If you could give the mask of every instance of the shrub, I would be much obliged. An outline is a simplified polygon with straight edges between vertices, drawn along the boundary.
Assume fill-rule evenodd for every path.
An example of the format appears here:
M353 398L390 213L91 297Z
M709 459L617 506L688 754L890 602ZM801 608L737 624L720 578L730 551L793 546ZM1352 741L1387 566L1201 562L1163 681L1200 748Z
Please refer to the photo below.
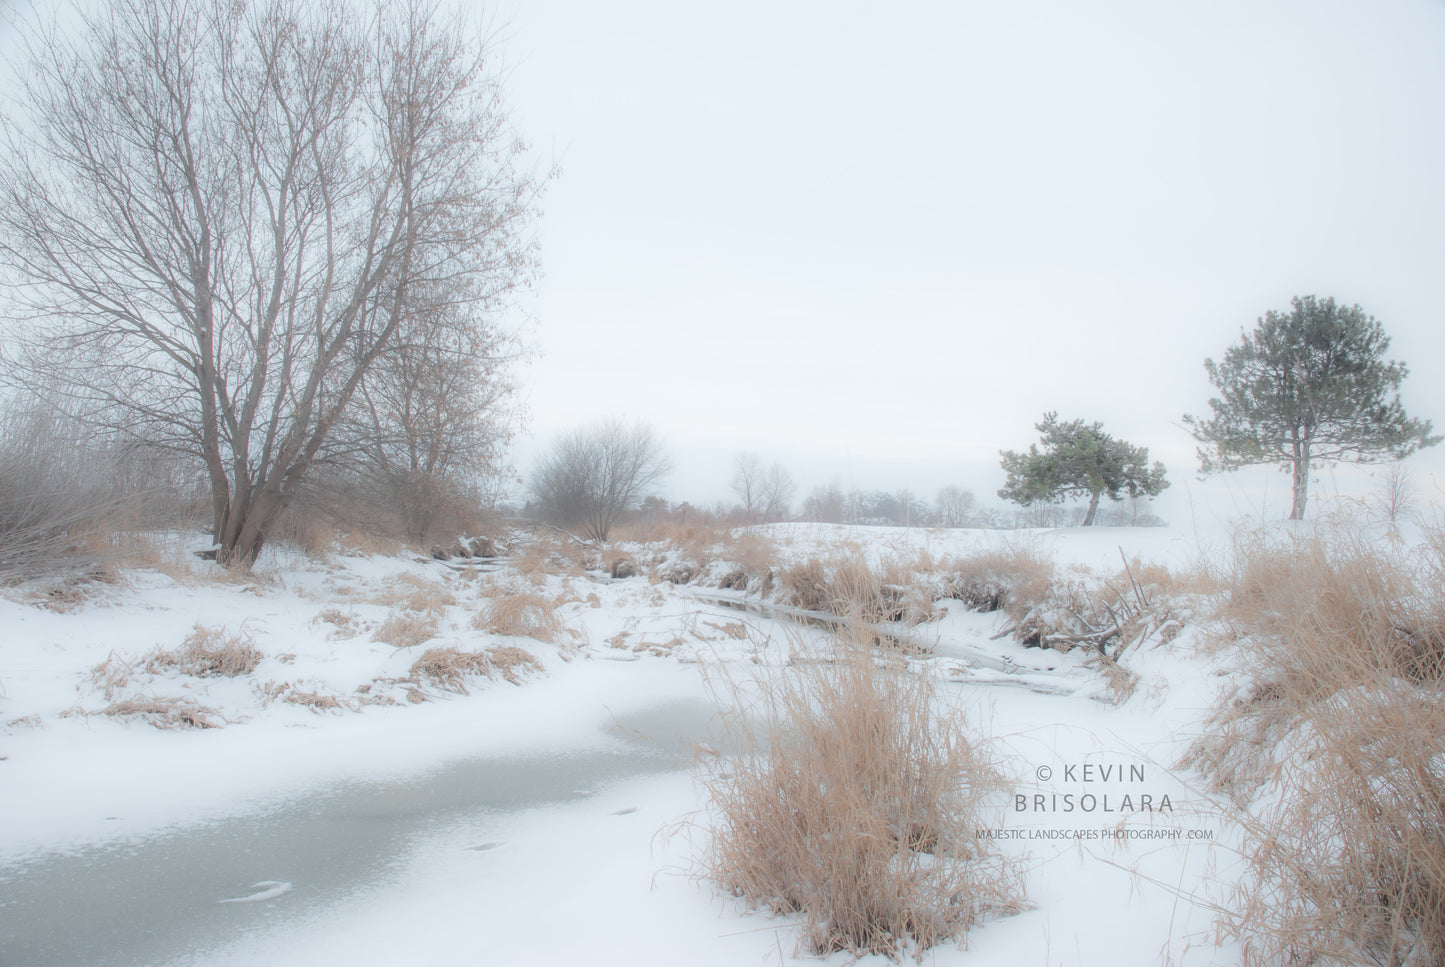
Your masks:
M873 654L861 638L836 640L837 654L805 656L755 684L760 697L741 701L748 687L733 682L740 706L761 717L755 722L736 709L728 722L738 758L720 762L704 779L712 800L712 837L703 872L736 895L778 913L801 913L809 946L816 952L846 950L894 955L910 944L920 950L963 933L983 914L1018 910L1023 892L1018 870L984 853L977 831L983 802L1001 783L987 744L971 735L960 714L943 709L931 676L912 674L903 660Z

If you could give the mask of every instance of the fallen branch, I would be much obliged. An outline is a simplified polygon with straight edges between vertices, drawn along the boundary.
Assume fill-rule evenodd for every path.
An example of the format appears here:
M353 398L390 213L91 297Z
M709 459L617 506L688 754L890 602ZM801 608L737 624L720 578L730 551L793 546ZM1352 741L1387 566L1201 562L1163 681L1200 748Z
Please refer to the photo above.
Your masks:
M1080 643L1089 642L1101 645L1113 637L1121 634L1121 629L1117 626L1113 628L1081 634L1052 634L1043 636L1043 641L1047 643L1058 642Z

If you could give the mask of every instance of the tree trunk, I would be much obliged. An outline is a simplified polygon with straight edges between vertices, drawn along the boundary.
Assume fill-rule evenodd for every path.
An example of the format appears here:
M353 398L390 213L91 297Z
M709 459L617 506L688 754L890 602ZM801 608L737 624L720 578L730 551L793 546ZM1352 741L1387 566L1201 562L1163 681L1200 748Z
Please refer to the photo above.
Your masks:
M1100 496L1100 492L1093 492L1082 525L1083 526L1092 526L1099 503Z
M1289 509L1289 520L1305 520L1305 501L1309 495L1309 434L1307 427L1305 434L1296 439L1293 457L1293 468L1295 468L1295 501Z
M1308 448L1305 447L1302 456L1295 456L1293 463L1293 501L1289 520L1303 520L1307 501L1309 465Z

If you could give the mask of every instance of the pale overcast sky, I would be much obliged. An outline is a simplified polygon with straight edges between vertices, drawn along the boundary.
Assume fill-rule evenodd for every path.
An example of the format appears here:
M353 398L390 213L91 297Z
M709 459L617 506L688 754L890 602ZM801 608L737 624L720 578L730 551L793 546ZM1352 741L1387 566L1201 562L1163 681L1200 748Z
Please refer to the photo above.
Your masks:
M1179 426L1181 414L1207 410L1206 356L1217 357L1262 314L1309 292L1364 306L1394 338L1390 354L1411 364L1403 398L1409 412L1445 423L1440 284L1445 272L1445 4L1437 0L1193 2L727 2L514 0L507 49L516 117L542 158L561 161L542 225L546 277L534 305L541 356L526 375L532 441L518 449L520 470L553 433L608 413L648 421L670 442L677 461L669 496L703 502L726 497L732 454L745 449L790 466L803 492L836 476L845 486L911 488L929 499L941 484L958 481L996 503L999 448L1026 448L1044 411L1096 421L1168 463L1175 484L1160 508L1180 514L1185 481L1198 494L1193 442ZM1271 505L1288 514L1288 477L1270 472ZM1423 484L1445 457L1428 451L1413 460Z
M862 2L811 0L502 0L509 102L541 165L559 162L540 223L546 276L528 307L540 356L523 375L529 426L513 457L522 475L556 433L607 414L651 422L670 445L676 466L666 496L704 504L727 498L734 454L751 450L792 470L802 496L817 484L912 490L929 500L942 484L958 483L997 505L999 449L1026 449L1044 412L1095 421L1167 463L1173 483L1158 511L1179 524L1206 495L1222 498L1224 510L1288 514L1289 476L1274 470L1227 475L1202 486L1182 414L1207 412L1206 356L1218 357L1262 314L1308 292L1360 305L1381 321L1412 372L1402 394L1408 411L1445 427L1445 0L989 0ZM1445 444L1410 459L1422 496L1445 502ZM1311 495L1374 485L1360 474L1323 474Z

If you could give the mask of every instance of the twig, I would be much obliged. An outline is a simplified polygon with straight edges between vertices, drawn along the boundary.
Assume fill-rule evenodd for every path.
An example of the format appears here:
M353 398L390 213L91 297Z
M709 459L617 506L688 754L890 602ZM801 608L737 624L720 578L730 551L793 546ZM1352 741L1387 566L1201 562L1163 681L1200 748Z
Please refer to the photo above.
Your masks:
M1140 603L1141 609L1148 608L1148 603L1147 596L1144 595L1140 587L1134 578L1127 559L1123 550L1122 545L1118 545L1118 549L1123 562L1126 574L1129 578L1131 584Z

